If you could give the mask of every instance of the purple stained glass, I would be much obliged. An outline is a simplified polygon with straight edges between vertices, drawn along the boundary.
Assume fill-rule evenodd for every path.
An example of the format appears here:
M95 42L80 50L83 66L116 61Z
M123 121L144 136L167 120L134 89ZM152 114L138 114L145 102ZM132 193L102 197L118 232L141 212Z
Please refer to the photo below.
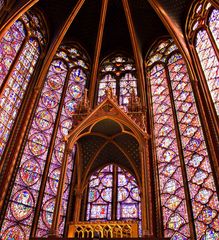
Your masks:
M127 106L128 102L128 99L133 89L134 89L136 96L137 94L137 80L135 76L135 65L133 60L119 54L115 55L107 58L102 64L100 68L100 70L101 80L99 81L98 92L98 103L102 102L105 96L105 90L109 88L111 88L113 92L114 96L118 94L119 104L125 106Z
M91 177L89 183L88 197L87 210L87 215L86 217L87 221L94 220L112 220L111 211L112 213L112 202L113 180L113 171L112 164L109 168L106 167L103 169L95 172Z
M6 33L2 39L0 43L0 86L2 85L8 72L9 72L11 66L17 54L20 49L23 42L26 36L26 33L24 25L20 20L19 20L14 23Z
M219 61L213 48L207 32L206 30L200 30L197 34L195 47L198 54L199 59L204 73L209 90L217 113L219 116L219 86L218 82L219 70Z
M67 70L66 66L58 61L54 60L51 65L48 72L46 81L42 90L41 96L39 100L38 106L36 110L31 129L30 129L21 160L18 172L9 202L9 204L3 225L2 229L4 229L8 221L16 223L18 222L21 229L24 230L23 223L26 226L30 226L26 230L25 236L28 240L30 232L34 215L34 211L38 198L40 188L40 184L42 179L42 175L47 158L48 149L51 139L52 132L49 129L53 129L55 121L55 117L49 119L50 123L45 130L44 124L34 124L40 121L40 118L44 117L43 111L49 112L52 116L57 113L58 108L58 104L60 100L60 94L64 84L65 78L67 74ZM61 88L58 90L54 90L48 83L51 75L51 71L54 74L58 74L62 77ZM17 193L23 192L21 191L26 191L31 196L29 202L32 202L31 206L26 206L25 199L19 202L14 200ZM49 96L45 102L45 93L50 91L57 93L57 98L52 100L55 104L51 106L51 102ZM9 210L13 217L12 219L9 214ZM26 216L24 221L22 215ZM31 177L34 178L32 182L30 179ZM20 214L21 218L17 219ZM45 216L49 217L49 213ZM47 116L45 122L48 119ZM17 192L14 195L13 192ZM41 121L44 121L42 118ZM60 68L62 69L60 72ZM21 196L25 196L24 194ZM13 208L11 206L12 204Z
M43 236L47 236L51 226L54 208L52 208L47 214L48 207L45 207L48 203L47 199L52 202L55 202L60 177L60 173L64 155L65 149L65 144L63 140L63 136L67 135L72 126L72 116L75 112L75 108L81 99L83 94L87 78L87 76L84 69L76 66L73 68L68 68L68 72L69 78L65 80L66 90L64 94L64 103L61 109L61 113L60 117L58 121L58 130L55 137L55 144L53 149L52 156L50 164L48 176L45 189L43 199L43 203L38 223L37 234L38 237ZM63 208L61 216L61 220L59 230L60 235L64 234L63 233L63 229L65 224L65 218L71 179L73 168L73 161L74 155L69 158L69 163L68 165L65 183L64 196L62 204ZM54 78L54 74L50 74L48 84L56 89L60 89L60 83L61 81L59 73ZM53 91L43 99L52 109L57 102L56 97L57 93ZM64 49L58 52L58 56L70 61L68 57L71 52ZM74 61L73 64L77 64L79 63ZM58 72L62 72L62 70L58 70ZM81 61L78 62L82 65ZM67 65L70 66L71 62Z
M95 172L90 178L89 183L87 208L86 219L89 221L96 220L100 220L104 221L109 220L135 220L139 221L139 228L141 228L141 211L140 194L138 186L136 181L134 177L127 171L123 169L116 167L112 165L109 165L104 168L100 170ZM113 219L112 215L114 210L112 208L112 202L114 198L116 201L116 219ZM117 198L113 197L114 190L116 190ZM117 180L115 183L113 176L116 176Z
M26 92L31 82L31 77L33 73L39 58L41 52L40 39L36 31L34 26L23 20L28 18L30 11L29 11L20 17L21 18L14 23L6 33L1 40L0 45L0 85L3 89L2 90L2 94L0 100L0 147L0 159L1 159L10 136L10 133L15 122L18 113L23 101ZM33 12L32 14L33 17L37 18ZM28 30L32 35L27 34ZM43 29L45 27L40 27Z
M210 29L216 44L219 50L219 9L213 9L213 10L210 15L209 20L209 27Z
M159 176L161 203L163 217L164 237L172 237L178 233L186 238L191 234L189 232L188 217L186 206L185 194L181 167L180 166L179 152L177 144L177 139L174 124L173 113L171 105L170 93L169 92L167 78L164 65L156 64L148 73L148 78L150 79L150 83L152 96L153 118L155 142L157 159L157 164ZM179 224L175 225L176 216L181 216L180 219Z
M133 89L137 97L137 79L131 73L127 73L121 78L120 83L120 104L123 105L128 105L128 100Z
M217 239L218 225L218 217L216 213L219 205L207 149L201 124L186 66L182 57L179 53L174 53L166 63L166 56L172 52L167 49L177 50L177 47L171 48L166 45L166 49L163 50L164 64L160 64L161 60L159 59L159 63L154 62L148 73L151 84L152 99L154 120L154 130L157 153L158 168L160 185L161 202L162 206L165 236L172 236L172 238L184 237L189 239L190 235L187 222L188 217L187 215L185 197L182 199L183 188L179 192L180 182L183 187L182 174L179 174L180 162L176 166L176 161L181 151L186 168L186 178L188 181L188 186L194 221L195 230L197 239L204 239L210 236L214 239ZM172 138L176 139L178 135L173 130L177 127L179 128L181 145L175 144ZM178 126L174 126L173 118L174 114L171 109L175 109ZM163 201L162 193L166 197L167 194L172 194ZM162 135L161 142L158 141ZM150 57L153 57L154 52Z
M168 69L171 81L174 103L177 115L178 124L180 132L182 144L185 166L186 164L187 175L192 205L193 215L196 216L194 220L196 228L197 239L207 238L205 232L211 231L218 232L219 230L218 220L217 214L213 214L219 211L219 203L215 187L212 170L210 164L208 153L196 104L186 66L180 54L174 54L169 60L168 65ZM183 108L183 106L190 103L190 108L186 112ZM216 206L211 204L213 201ZM211 227L207 224L211 223Z
M103 79L100 80L99 85L98 98L98 102L102 102L103 98L104 100L105 94L105 90L109 88L111 88L113 92L114 95L116 95L116 81L114 77L113 79L113 76L109 74L107 75L105 75Z

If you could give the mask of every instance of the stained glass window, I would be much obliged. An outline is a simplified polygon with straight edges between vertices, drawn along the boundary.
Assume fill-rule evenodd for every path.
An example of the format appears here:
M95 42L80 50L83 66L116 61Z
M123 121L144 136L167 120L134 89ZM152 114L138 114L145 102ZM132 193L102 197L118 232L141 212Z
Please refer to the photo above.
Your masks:
M105 90L109 88L111 88L113 92L114 95L117 95L119 102L120 105L127 106L129 97L134 88L134 90L137 96L137 85L136 72L135 65L133 60L124 56L120 54L116 54L108 58L101 64L100 71L100 77L98 95L98 103L103 101L102 100L104 99L105 95Z
M93 220L112 220L112 207L113 179L113 166L111 165L106 167L101 170L94 173L91 177L89 183L88 199L87 212L87 219L88 221Z
M37 226L36 236L47 236L52 224L53 214L59 181L61 167L65 150L65 144L63 137L68 134L68 130L72 128L72 115L78 102L81 98L85 87L88 71L87 57L82 52L77 45L73 47L69 46L61 46L57 52L50 66L33 119L23 150L19 167L7 208L1 232L5 237L11 234L25 236L21 239L29 239L33 221L38 223ZM63 234L65 223L66 213L74 161L74 157L75 149L66 157L68 161L65 182L64 193L62 201L61 215L59 225L59 235ZM41 207L38 220L35 211L38 202ZM40 189L45 189L41 198L39 198Z
M30 11L29 11L13 24L0 41L0 86L2 89L2 94L0 100L0 140L0 159L1 159L6 145L10 135L11 130L13 126L22 103L25 93L28 88L33 73L39 58L41 52L44 48L46 44L46 35L41 17Z
M188 212L191 206L194 225L194 229L197 239L218 239L219 221L218 213L219 209L219 202L218 200L207 148L192 88L185 63L181 55L177 50L176 46L171 40L167 40L155 47L155 51L150 54L146 65L148 68L147 74L150 84L152 99L153 124L157 159L157 165L159 177L160 193L163 221L164 233L165 237L182 238L186 238L190 237L190 233L188 219ZM185 197L187 189L190 197L189 202ZM181 169L185 166L185 172ZM157 58L158 54L163 55ZM186 183L188 188L184 187Z
M141 222L141 213L140 192L135 178L127 171L113 165L108 165L102 169L97 171L91 176L89 181L88 198L86 219L87 221L98 220L138 220L140 226ZM113 205L112 203L113 199L116 200L116 209L113 209ZM116 214L116 219L113 219L113 212L117 213ZM114 195L116 191L116 197ZM116 182L115 179L115 175L116 177Z
M206 0L202 0L194 3L194 8L190 18L190 22L189 24L193 27L188 29L188 37L192 44L194 44L197 55L206 80L208 91L216 110L217 115L219 115L219 86L218 82L219 70L219 16L219 10L212 7L210 3Z

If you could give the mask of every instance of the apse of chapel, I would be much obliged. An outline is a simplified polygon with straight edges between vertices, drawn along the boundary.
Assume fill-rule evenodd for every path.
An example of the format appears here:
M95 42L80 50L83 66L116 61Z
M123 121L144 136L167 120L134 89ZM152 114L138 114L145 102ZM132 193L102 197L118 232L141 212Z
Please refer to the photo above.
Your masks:
M34 72L31 85L26 94L15 123L12 127L2 160L3 172L0 183L3 187L0 202L0 224L3 238L10 233L21 234L23 239L59 234L65 238L69 227L69 221L94 220L86 217L89 189L88 184L93 175L110 165L113 170L110 174L126 171L134 177L141 193L142 230L143 236L201 239L218 235L218 171L218 161L216 149L218 142L216 129L218 117L215 113L205 76L206 72L216 76L212 82L216 84L218 63L215 59L219 59L217 44L218 36L211 36L215 53L214 60L215 65L206 71L206 66L213 62L205 41L200 41L201 46L205 45L205 53L207 64L200 63L195 48L197 32L204 26L212 19L214 32L218 32L218 10L214 9L217 0L181 0L61 0L24 0L20 2L16 1L12 10L8 15L2 15L5 21L0 25L3 29L0 35L13 30L12 22L20 18L17 22L22 22L27 10L34 5L29 11L37 11L42 17L39 24L49 35L46 40L48 44L42 49L39 61ZM198 16L200 12L196 7L204 2L207 9L215 13L213 18L208 15ZM19 59L21 52L16 56L5 82L11 81L12 72ZM107 69L107 64L117 63L116 71ZM120 62L113 61L116 56L121 57L124 64L120 69ZM77 49L66 50L65 46L75 45ZM114 200L114 216L113 220L123 218L115 218L117 208ZM29 196L31 206L27 206L25 196ZM195 26L198 18L203 25ZM115 186L119 181L114 174ZM103 78L109 74L112 79ZM170 41L166 46L164 40ZM8 103L4 105L10 107Z

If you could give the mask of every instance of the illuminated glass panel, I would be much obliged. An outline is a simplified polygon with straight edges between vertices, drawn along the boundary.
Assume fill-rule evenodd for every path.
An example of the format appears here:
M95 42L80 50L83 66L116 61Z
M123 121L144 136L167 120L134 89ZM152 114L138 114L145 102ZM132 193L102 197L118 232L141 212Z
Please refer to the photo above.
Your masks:
M218 48L219 50L219 11L218 9L214 9L211 14L209 20L209 27L213 36L215 41Z
M181 239L189 237L190 234L188 220L183 179L180 163L179 152L177 144L176 130L174 126L173 110L172 110L170 94L164 65L156 64L148 73L148 77L150 80L152 99L153 114L155 142L157 158L157 165L159 177L160 192L162 212L163 217L164 235L166 237L173 237Z
M126 73L124 77L121 78L120 83L120 104L123 105L128 105L128 101L131 93L134 89L134 91L137 97L137 79L130 73Z
M182 179L182 173L175 175L176 169L179 170L181 165L179 158L181 153L183 163L186 171L184 177L187 181L192 210L192 213L197 239L218 239L219 221L219 205L209 158L201 124L186 66L182 57L179 53L170 53L178 49L171 41L162 48L163 58L155 59L156 51L149 55L150 59L147 61L150 67L148 71L148 77L151 83L151 87L154 124L154 133L155 137L161 199L161 203L163 210L164 235L175 238L190 237L188 226L181 228L183 222L182 217L188 219L186 208L186 202L184 196L184 203L175 196L168 197L164 191L166 183L172 182L169 186L173 186L173 180L177 180L177 184L184 186ZM174 221L168 222L168 219L171 215L170 210L178 210L179 215L174 214ZM169 235L170 228L180 227L174 235ZM184 210L178 206L179 203L184 205ZM169 210L164 212L164 205ZM170 57L167 63L167 58L170 54ZM177 165L174 163L177 159ZM163 200L164 196L168 198ZM172 138L176 139L175 143ZM206 60L205 64L209 63Z
M118 168L117 177L117 214L116 219L119 220L138 220L139 222L139 236L141 236L142 235L141 230L141 205L140 200L141 202L140 195L140 191L135 178L128 172L120 168Z
M195 43L196 50L198 54L203 71L205 75L209 90L216 109L218 116L219 114L219 86L218 82L219 70L219 62L218 60L207 33L206 30L201 30L197 33L196 40L196 45Z
M180 54L175 54L168 60L168 68L171 81L171 85L173 94L174 104L176 110L178 123L182 145L184 160L186 166L187 176L189 187L193 213L197 237L199 239L208 239L208 234L211 233L212 239L219 239L219 218L218 214L219 208L219 204L216 191L206 145L194 97L186 66Z
M25 14L21 16L21 18L25 24L25 25L27 28L31 28L32 32L32 33L39 41L42 46L45 46L47 41L47 36L45 27L45 23L42 16L35 11L29 10L31 11L26 12Z
M135 76L135 65L133 60L122 55L118 54L115 55L106 59L102 64L100 68L100 70L101 80L99 81L98 98L98 103L102 102L105 96L105 90L109 88L111 88L113 92L114 96L118 94L119 105L127 106L128 102L128 99L133 88L137 96L137 80Z
M25 28L23 23L22 22L18 20L11 27L6 33L4 37L2 39L0 43L0 88L3 83L5 78L8 73L11 66L18 52L21 47L23 41L24 41L26 34Z
M0 101L0 159L1 159L15 121L23 99L31 81L31 77L36 66L42 48L45 47L47 40L47 35L41 15L32 10L27 12L23 15L13 24L0 41L0 87L2 87L2 91Z
M139 220L139 231L141 236L141 213L140 192L136 180L130 173L125 170L114 166L110 165L100 170L95 172L91 177L89 183L88 196L87 213L86 217L87 221L96 220ZM113 218L112 200L116 201L116 219ZM116 191L117 196L112 196ZM114 176L116 177L116 182L114 177Z
M54 60L51 65L48 72L46 81L42 91L38 106L36 110L31 129L30 129L27 140L21 160L16 178L10 198L2 228L2 234L4 235L10 225L14 226L11 231L15 231L15 228L20 230L25 237L22 239L29 239L33 219L40 188L43 173L47 157L49 145L50 145L52 133L56 118L64 83L67 73L67 67L62 61ZM47 202L47 210L53 209L54 205L52 201ZM50 219L50 213L44 217L49 221ZM18 196L20 200L17 200Z
M55 140L55 144L52 155L46 187L44 193L43 202L39 220L38 224L37 237L47 236L47 235L51 227L54 208L59 180L60 172L62 164L64 154L65 150L65 144L62 138L67 135L69 130L72 126L72 116L75 112L75 108L78 104L82 97L84 90L86 82L87 77L84 70L80 67L76 69L74 65L74 68L68 70L69 74L69 78L65 81L67 82L66 87L67 87L65 92L64 103L62 107L61 114L58 125L58 130L56 134ZM60 234L62 234L64 229L66 209L68 201L69 186L71 181L71 177L73 168L73 160L69 160L66 177L64 193L62 204L60 223ZM59 51L57 55L67 60L68 56L67 51ZM52 203L53 207L48 210L47 205L48 201ZM85 62L80 59L80 65L86 66L81 62ZM79 65L78 61L73 63Z
M72 116L75 111L75 107L80 100L86 84L88 67L87 60L84 54L75 47L65 46L61 46L57 52L55 57L51 64L38 102L27 138L27 140L24 144L24 149L22 153L21 160L6 212L1 232L5 236L12 236L17 237L17 233L24 239L29 239L39 195L42 187L41 183L42 179L45 174L45 167L47 163L48 174L42 200L42 204L38 221L37 236L47 236L49 230L51 226L59 181L61 168L65 149L65 144L62 138L68 134L68 130L72 128ZM67 164L64 193L62 200L61 214L59 225L59 234L62 235L64 230L68 200L72 175L74 161L75 149L67 155ZM32 56L27 51L25 56L20 56L28 59ZM24 20L28 25L33 23L28 18ZM28 70L33 71L30 65ZM43 45L44 40L40 39ZM34 18L34 23L38 20ZM31 51L30 45L28 50ZM54 145L50 144L54 142Z
M104 98L105 94L105 90L111 88L113 92L114 95L116 95L116 80L111 76L113 75L107 74L109 75L105 75L105 77L101 80L100 81L99 85L98 98L98 102L102 102L102 101Z
M101 170L94 173L91 177L89 183L88 199L87 210L87 218L86 216L87 221L94 220L112 220L112 215L111 217L112 209L112 204L113 182L113 165L109 165Z
M19 58L17 63L13 69L9 78L5 85L5 87L2 92L2 95L0 101L0 136L1 134L0 141L0 155L2 155L7 142L10 135L10 131L13 125L22 102L24 95L29 83L36 64L40 54L40 50L38 42L34 39L30 38L26 44Z

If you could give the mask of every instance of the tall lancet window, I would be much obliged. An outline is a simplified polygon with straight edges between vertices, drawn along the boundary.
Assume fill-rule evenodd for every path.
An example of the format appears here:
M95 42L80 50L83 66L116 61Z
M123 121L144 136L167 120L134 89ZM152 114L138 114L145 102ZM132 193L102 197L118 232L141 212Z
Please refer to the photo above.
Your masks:
M78 45L71 44L71 45L60 46L49 68L46 79L39 98L30 128L25 141L18 160L20 162L16 177L14 182L9 201L5 212L3 224L1 228L1 233L4 240L12 237L20 239L29 239L30 235L40 237L46 237L51 228L54 209L57 197L57 190L59 182L60 172L64 156L65 148L64 136L68 134L68 130L72 128L72 114L74 114L76 106L82 97L88 76L88 58ZM64 230L69 191L71 182L74 160L74 151L68 155L67 170L65 177L64 194L61 203L61 213L58 232L61 236Z
M204 0L200 1L195 1L192 6L191 12L189 16L189 20L187 28L187 33L189 41L195 48L194 54L197 55L202 72L206 81L203 83L208 95L212 99L213 105L215 108L217 115L219 115L219 53L219 9L215 9L208 1Z
M193 227L194 238L201 239L218 239L219 223L219 203L208 152L198 111L191 84L185 63L175 44L170 40L164 40L155 45L148 57L146 64L148 81L149 81L153 122L152 120L154 144L156 152L156 160L159 183L159 190L161 210L162 210L164 234L165 237L173 237L173 239L187 239L193 235L190 231ZM189 220L189 216L193 218L194 226Z
M26 93L31 84L35 84L31 80L35 69L39 60L40 55L46 46L47 36L45 28L45 24L41 15L38 13L31 10L23 15L22 17L13 24L0 41L0 89L1 93L0 102L0 160L1 160L13 126Z
M134 89L136 96L138 91L137 88L137 84L135 64L133 60L133 59L123 56L125 55L119 54L114 54L103 61L100 68L99 76L100 82L99 80L98 93L98 103L102 101L104 99L105 95L105 90L109 88L111 88L113 92L113 94L117 96L118 97L118 101L120 105L127 106L129 97L131 93Z
M136 181L135 177L125 170L119 167L112 165L108 165L102 169L97 171L90 177L89 184L87 205L86 216L86 220L89 221L97 220L101 221L120 220L138 220L141 226L141 214L140 191ZM116 219L113 219L113 216L116 216Z

